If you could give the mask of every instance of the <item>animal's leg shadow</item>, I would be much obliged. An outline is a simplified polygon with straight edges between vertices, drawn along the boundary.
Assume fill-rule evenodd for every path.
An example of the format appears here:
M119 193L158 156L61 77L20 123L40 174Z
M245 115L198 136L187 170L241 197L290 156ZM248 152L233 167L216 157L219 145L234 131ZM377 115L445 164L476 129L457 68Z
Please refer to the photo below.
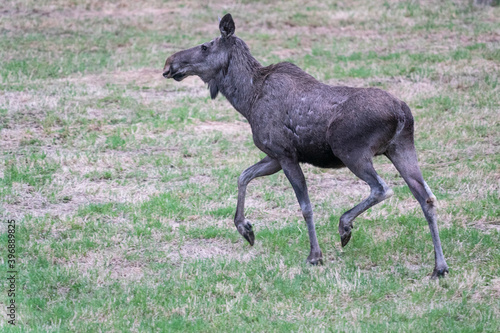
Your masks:
M341 216L338 229L343 247L347 245L351 237L353 224L353 220L362 213L371 207L393 195L393 192L384 181L377 173L374 169L371 158L366 158L353 161L343 160L344 164L358 177L363 180L369 185L371 190L369 197L362 201L362 202L346 212Z
M255 238L251 223L244 218L244 212L246 189L249 182L255 178L273 174L281 170L280 162L267 156L259 162L243 171L238 180L238 199L236 212L234 222L239 233L253 246Z
M305 220L307 225L310 244L310 253L306 261L312 265L323 264L322 253L318 243L313 216L313 212L308 195L307 187L304 175L298 163L288 160L282 160L280 162L284 172L291 184L294 190Z

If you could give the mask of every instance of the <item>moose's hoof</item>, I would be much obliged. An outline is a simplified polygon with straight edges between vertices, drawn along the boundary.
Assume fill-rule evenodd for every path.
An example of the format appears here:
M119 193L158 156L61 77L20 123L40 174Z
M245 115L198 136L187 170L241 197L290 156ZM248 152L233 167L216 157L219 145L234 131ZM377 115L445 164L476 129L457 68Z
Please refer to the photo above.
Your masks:
M446 265L445 267L439 268L436 267L433 272L431 278L431 279L435 280L436 279L445 277L445 275L449 273L448 267Z
M342 247L345 247L347 245L351 238L352 232L351 234L351 230L349 230L349 231L345 233L340 235L341 239L341 243Z
M352 225L347 223L348 222L343 221L342 217L339 222L338 231L341 239L341 243L342 247L345 247L350 240L351 239Z
M251 223L245 220L245 222L238 225L237 229L242 236L248 241L251 246L255 245L254 244L255 238L254 232L253 232Z
M310 254L307 259L307 263L308 263L315 266L318 265L323 265L322 255L321 251L318 253Z

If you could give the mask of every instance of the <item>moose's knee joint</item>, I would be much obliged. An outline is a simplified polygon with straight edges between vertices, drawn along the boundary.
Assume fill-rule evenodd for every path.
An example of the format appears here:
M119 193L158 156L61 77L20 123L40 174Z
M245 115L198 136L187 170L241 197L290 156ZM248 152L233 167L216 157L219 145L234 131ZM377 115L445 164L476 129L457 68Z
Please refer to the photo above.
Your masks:
M306 220L313 217L313 212L312 208L310 204L306 204L308 205L303 205L301 208L303 216Z
M381 186L381 187L373 189L372 188L371 197L373 198L378 202L382 201L392 196L393 196L394 193L392 189L386 186Z
M248 183L247 177L248 178L245 174L246 173L242 173L239 177L237 183L239 188L240 188L247 185Z
M303 216L306 220L313 217L313 213L312 209L308 209L310 210L302 211Z
M435 196L433 195L431 196L426 199L426 203L430 205L435 206L437 205L437 200Z

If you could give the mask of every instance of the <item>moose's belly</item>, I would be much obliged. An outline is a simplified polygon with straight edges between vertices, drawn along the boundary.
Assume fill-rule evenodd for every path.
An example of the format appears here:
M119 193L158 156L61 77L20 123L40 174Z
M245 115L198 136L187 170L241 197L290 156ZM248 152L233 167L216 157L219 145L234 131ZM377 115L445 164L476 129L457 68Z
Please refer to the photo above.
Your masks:
M307 135L300 136L295 133L285 133L278 131L270 132L253 132L254 142L257 147L272 158L278 159L286 157L296 160L299 162L311 164L318 167L327 168L340 168L344 166L343 162L337 157L333 153L329 145L326 141Z
M326 122L317 118L316 119L312 118L300 123L298 121L293 124L285 123L283 127L284 129L283 134L287 139L286 141L291 145L290 150L295 153L299 161L303 163L307 163L324 168L338 168L344 166L341 160L333 154L332 150L326 139L326 133L327 129Z
M339 168L344 167L343 162L337 157L333 154L331 148L326 144L315 144L314 143L307 145L297 145L296 150L297 155L299 162L311 164L318 167L325 168Z

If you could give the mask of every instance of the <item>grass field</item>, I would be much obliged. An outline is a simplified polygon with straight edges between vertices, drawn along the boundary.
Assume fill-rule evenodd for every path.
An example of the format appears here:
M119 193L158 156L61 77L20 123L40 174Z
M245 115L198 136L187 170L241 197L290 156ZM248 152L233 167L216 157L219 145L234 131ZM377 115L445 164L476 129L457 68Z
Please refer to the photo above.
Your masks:
M500 324L500 6L477 8L468 1L319 1L288 1L278 5L271 1L190 1L4 0L0 5L0 193L2 221L16 220L16 327L9 324L6 316L8 280L2 279L0 320L1 332L73 332L220 331L471 332L499 332ZM236 23L236 34L245 40L262 65L290 60L323 82L361 87L381 87L408 103L416 119L416 144L422 170L439 203L438 220L443 248L451 272L445 279L430 280L434 259L431 237L419 205L386 157L376 158L375 167L396 194L356 219L351 243L342 249L337 231L339 216L369 194L369 187L346 170L324 170L304 165L325 265L315 268L304 263L309 251L307 232L295 195L282 172L249 184L246 214L257 234L254 248L237 233L233 223L239 173L265 156L254 146L248 124L221 95L213 102L200 78L189 78L180 83L161 78L164 61L173 52L210 40L219 35L217 17L231 11ZM7 276L7 224L2 222L0 242L1 276Z

